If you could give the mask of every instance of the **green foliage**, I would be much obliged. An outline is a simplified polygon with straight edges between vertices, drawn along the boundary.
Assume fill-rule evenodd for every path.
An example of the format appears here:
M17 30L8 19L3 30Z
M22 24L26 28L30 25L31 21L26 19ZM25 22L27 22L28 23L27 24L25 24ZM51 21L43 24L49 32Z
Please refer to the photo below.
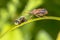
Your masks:
M60 26L59 28L60 24L60 13L59 15L60 11L60 7L59 3L60 5L59 0L58 1L56 0L0 0L0 40L56 40L58 34L59 30L60 32ZM42 8L40 7L45 8L48 10L48 16L47 17L43 17L35 18L35 17L30 19L28 18L30 18L29 12L34 9L37 8ZM19 16L24 16L28 19L30 20L27 21L16 26L15 24L14 26L14 22L17 17L21 17ZM57 39L58 40L60 40L60 39Z

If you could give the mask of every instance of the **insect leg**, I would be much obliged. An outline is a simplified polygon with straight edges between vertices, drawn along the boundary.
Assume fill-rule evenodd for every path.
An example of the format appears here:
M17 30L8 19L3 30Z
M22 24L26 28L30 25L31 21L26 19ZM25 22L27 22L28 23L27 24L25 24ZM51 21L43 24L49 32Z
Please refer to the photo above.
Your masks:
M37 17L41 17L39 15L35 15Z

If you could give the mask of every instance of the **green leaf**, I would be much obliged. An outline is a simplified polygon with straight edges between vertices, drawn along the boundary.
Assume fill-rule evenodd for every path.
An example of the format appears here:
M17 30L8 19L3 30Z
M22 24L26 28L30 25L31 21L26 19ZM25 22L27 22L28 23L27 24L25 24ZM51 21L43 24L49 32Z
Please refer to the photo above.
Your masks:
M43 17L32 19L29 20L25 22L20 24L21 25L14 26L16 27L11 28L4 33L0 35L0 39L2 37L7 33L18 28L19 27L23 26L24 25L35 21L47 19L56 20L60 21L60 17L56 17L48 16L47 17Z

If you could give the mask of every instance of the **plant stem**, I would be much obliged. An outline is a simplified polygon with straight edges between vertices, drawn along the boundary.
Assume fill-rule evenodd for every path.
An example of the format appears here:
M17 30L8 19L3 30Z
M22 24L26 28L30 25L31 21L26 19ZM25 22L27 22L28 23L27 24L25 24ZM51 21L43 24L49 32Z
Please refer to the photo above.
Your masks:
M33 19L31 19L25 22L20 24L21 25L14 26L16 27L11 28L4 33L0 35L0 39L1 38L7 33L15 29L17 29L17 28L29 23L40 20L48 19L60 21L60 17L56 17L49 16L45 17L41 17Z

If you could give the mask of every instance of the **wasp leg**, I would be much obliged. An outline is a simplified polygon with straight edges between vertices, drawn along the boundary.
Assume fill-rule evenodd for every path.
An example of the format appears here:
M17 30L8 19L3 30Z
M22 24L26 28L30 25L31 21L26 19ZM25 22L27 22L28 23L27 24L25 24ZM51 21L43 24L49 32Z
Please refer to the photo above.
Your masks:
M41 17L39 15L35 15L37 17Z

